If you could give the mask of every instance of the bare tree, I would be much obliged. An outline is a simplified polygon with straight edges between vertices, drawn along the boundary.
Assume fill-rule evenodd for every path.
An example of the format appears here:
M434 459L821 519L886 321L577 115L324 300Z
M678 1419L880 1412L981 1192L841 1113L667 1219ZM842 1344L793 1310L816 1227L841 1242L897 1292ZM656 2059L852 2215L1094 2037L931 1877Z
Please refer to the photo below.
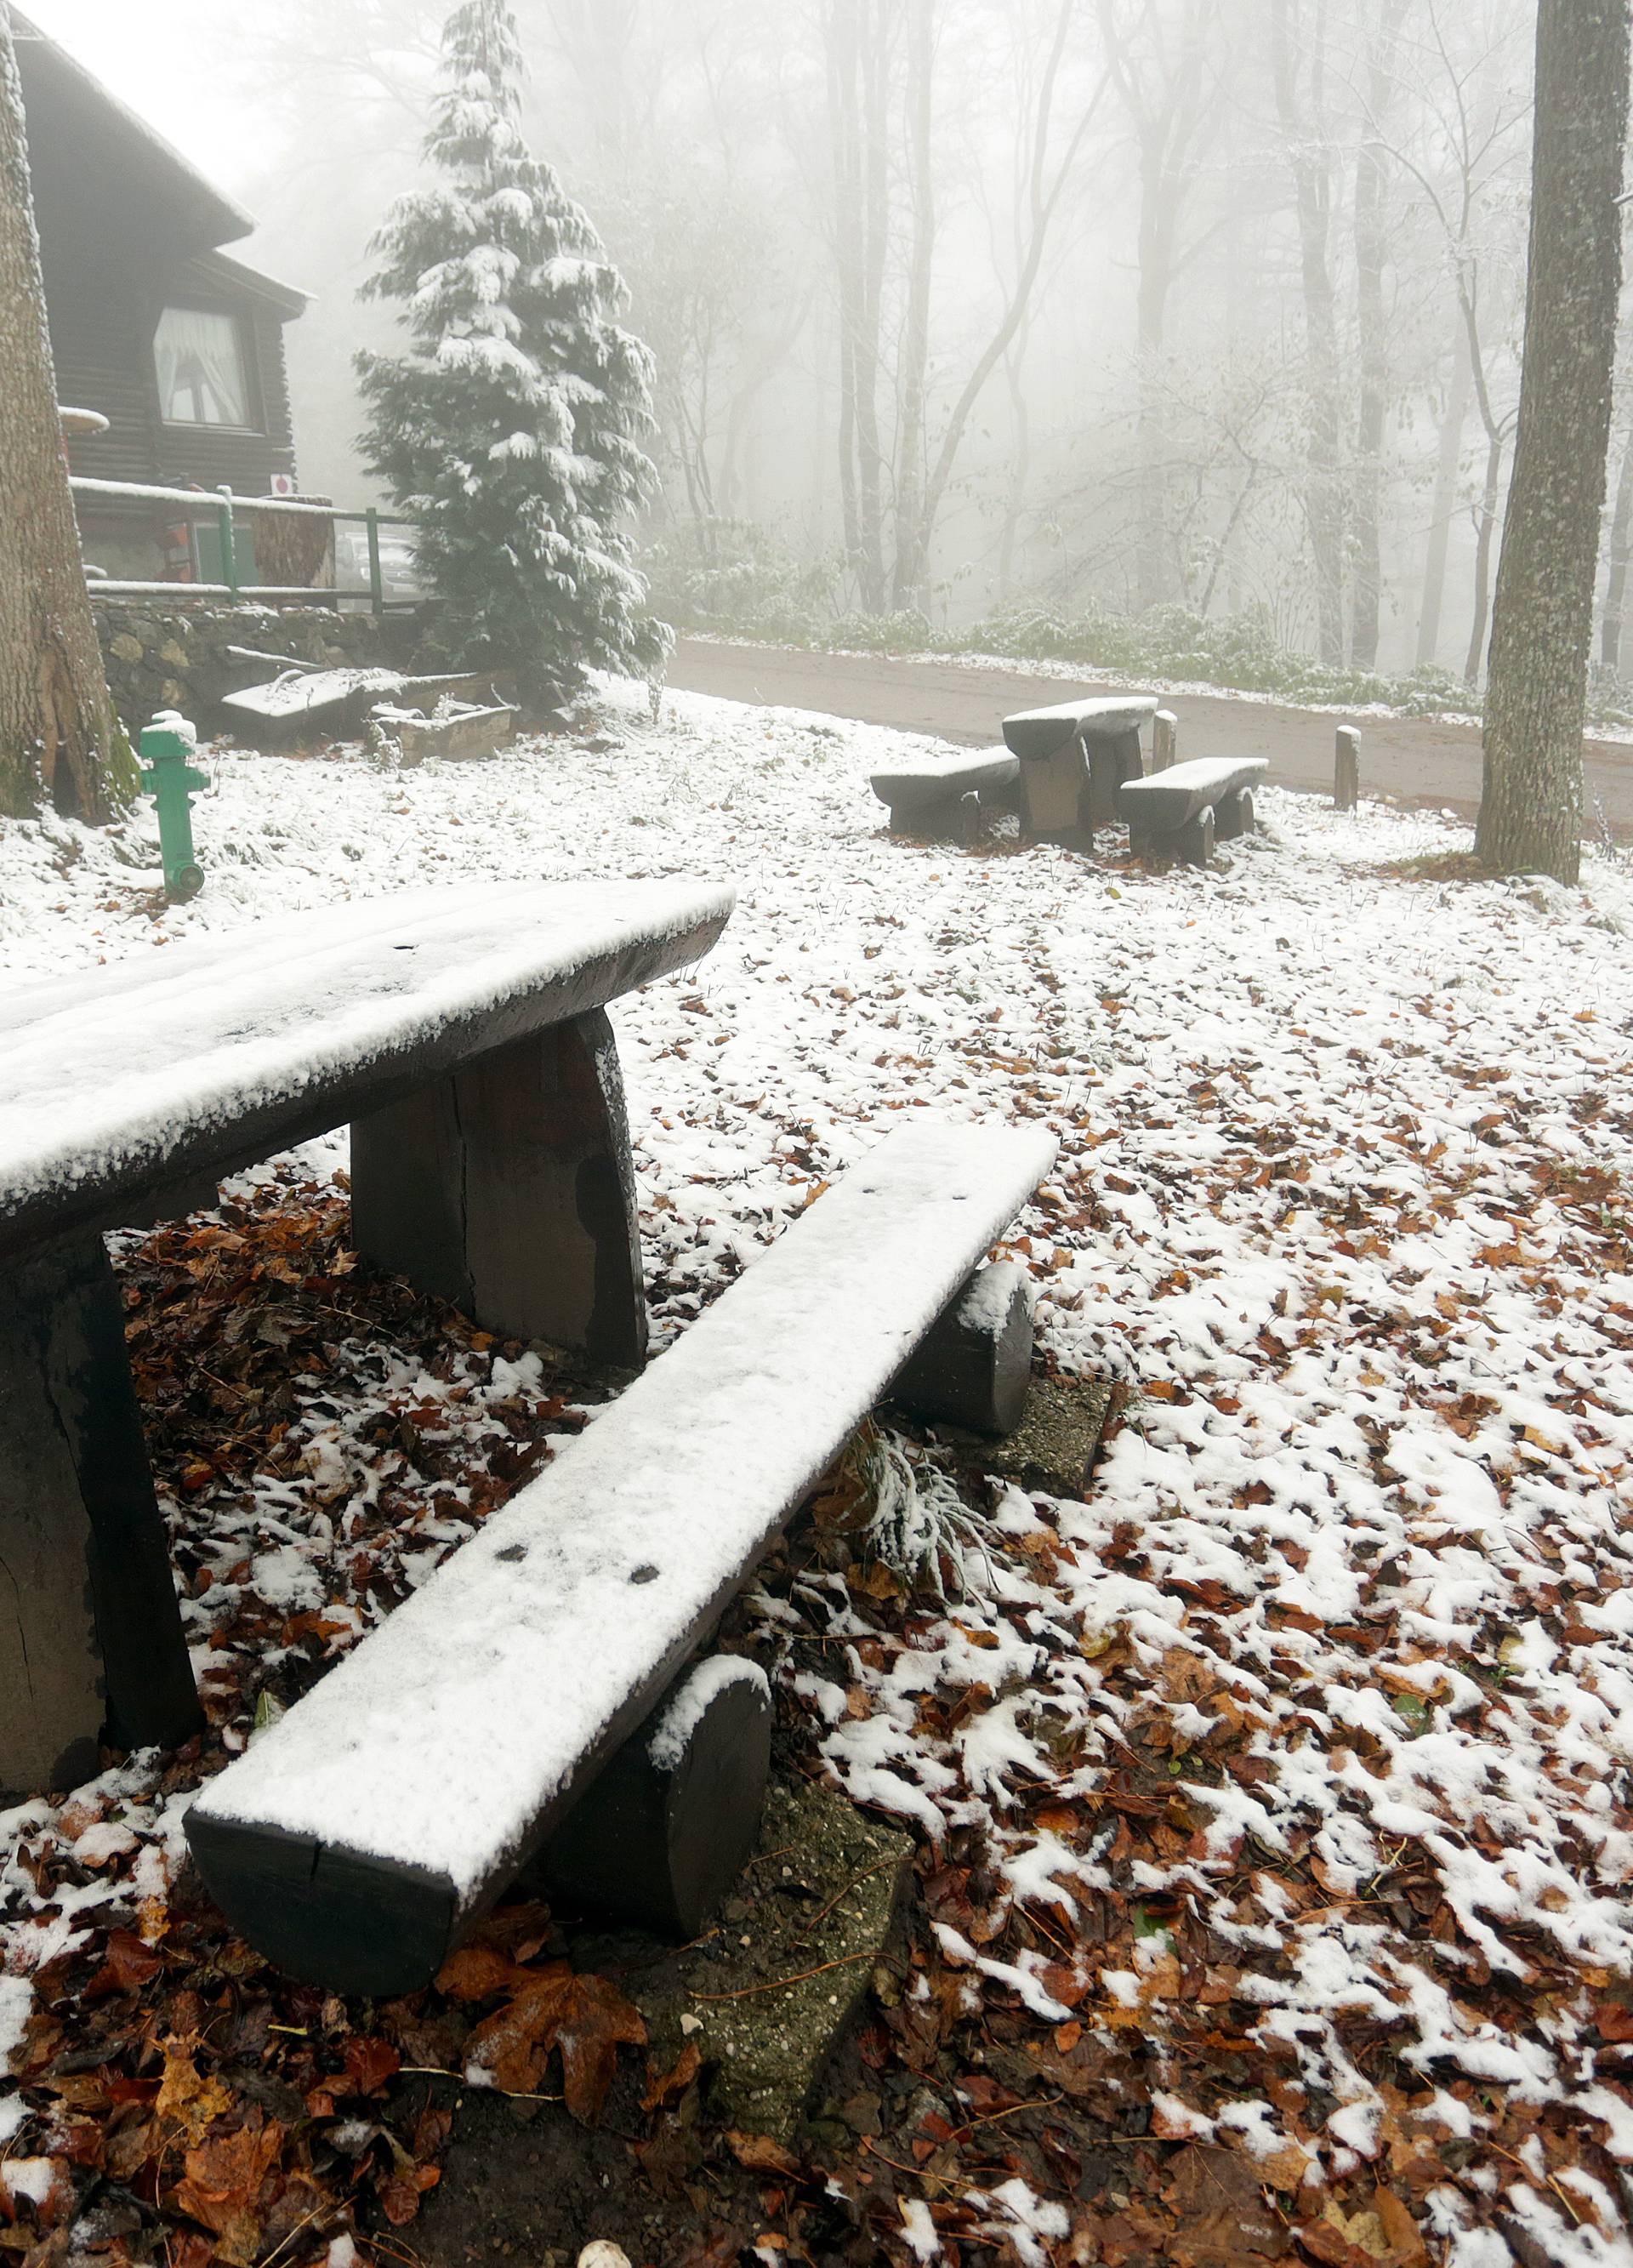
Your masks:
M1143 612L1167 596L1168 456L1163 367L1170 298L1185 258L1181 240L1186 209L1196 188L1196 153L1215 115L1215 85L1210 43L1218 20L1217 0L1099 0L1102 34L1113 76L1133 126L1139 158L1138 281L1138 409L1139 524L1136 541L1136 603Z
M1578 879L1583 807L1583 734L1600 520L1605 496L1622 251L1619 208L1629 113L1629 21L1627 0L1540 0L1529 275L1520 412L1497 593L1484 739L1485 777L1476 842L1479 856L1503 872L1542 870L1570 884Z
M1305 505L1315 571L1319 651L1321 660L1334 666L1342 664L1346 509L1342 455L1341 369L1332 254L1335 169L1325 113L1327 23L1325 0L1317 0L1306 15L1304 0L1270 0L1271 63L1276 107L1293 180L1299 239L1307 369L1307 477Z
M1380 0L1371 24L1365 71L1365 123L1357 158L1354 202L1360 387L1351 544L1353 568L1351 659L1357 668L1372 671L1378 659L1382 594L1381 519L1382 455L1391 401L1391 365L1385 283L1389 247L1389 165L1384 128L1394 99L1396 52L1409 0Z
M89 599L63 441L29 173L23 100L9 10L0 4L0 482L7 504L0 541L0 813L23 816L46 799L63 813L103 821L135 786L132 767L113 711Z

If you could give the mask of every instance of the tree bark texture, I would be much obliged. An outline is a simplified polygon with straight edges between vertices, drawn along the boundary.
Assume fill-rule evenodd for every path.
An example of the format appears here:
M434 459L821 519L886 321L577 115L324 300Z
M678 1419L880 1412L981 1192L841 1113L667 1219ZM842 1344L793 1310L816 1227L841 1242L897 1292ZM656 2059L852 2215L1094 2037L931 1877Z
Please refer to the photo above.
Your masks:
M1484 786L1476 839L1479 856L1503 872L1541 870L1569 884L1578 879L1583 807L1583 737L1597 569L1609 444L1616 322L1622 269L1620 195L1629 107L1629 21L1626 0L1539 0L1537 87L1527 313L1519 419L1495 604L1484 740Z
M0 481L5 502L0 519L0 812L24 816L47 799L65 814L102 822L134 782L121 777L118 737L90 604L62 436L29 174L22 95L8 13L0 7Z

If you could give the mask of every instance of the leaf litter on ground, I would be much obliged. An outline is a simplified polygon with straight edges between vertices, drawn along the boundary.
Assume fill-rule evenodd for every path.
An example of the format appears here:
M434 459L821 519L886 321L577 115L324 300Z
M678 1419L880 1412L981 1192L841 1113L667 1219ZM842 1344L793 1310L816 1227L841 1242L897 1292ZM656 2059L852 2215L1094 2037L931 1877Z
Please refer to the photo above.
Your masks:
M0 2108L0 2244L24 2261L348 2262L434 2198L451 2114L402 2072L529 2080L592 2118L630 2071L631 2183L677 2191L689 2259L1140 2261L1626 2262L1633 2158L1629 1476L1633 1426L1628 875L1599 858L1580 895L1462 878L1460 832L1437 821L1269 796L1269 833L1205 876L998 846L974 855L883 837L864 775L902 736L686 699L657 727L615 693L612 747L526 748L481 776L224 756L211 891L184 911L136 888L107 838L56 821L0 829L0 961L19 979L351 894L490 873L722 873L744 883L739 921L709 964L620 1010L659 1337L679 1329L905 1107L1044 1117L1064 1138L1063 1165L1010 1248L1038 1278L1045 1359L1060 1376L1114 1375L1133 1389L1088 1504L1033 1497L966 1471L950 1528L881 1505L898 1566L844 1514L803 1527L735 1616L729 1638L773 1667L791 1754L916 1832L920 1901L901 1971L882 1970L823 2116L798 2155L710 2124L704 2071L641 2071L635 2013L571 1969L551 1916L523 1904L430 1993L377 2011L280 1981L224 1930L185 1869L180 1823L189 1793L548 1461L551 1439L592 1421L597 1388L360 1270L347 1249L342 1141L231 1186L218 1212L118 1242L131 1341L210 1730L195 1754L130 1759L6 1816L1 2030L17 2087ZM883 1456L946 1484L936 1445L898 1429Z

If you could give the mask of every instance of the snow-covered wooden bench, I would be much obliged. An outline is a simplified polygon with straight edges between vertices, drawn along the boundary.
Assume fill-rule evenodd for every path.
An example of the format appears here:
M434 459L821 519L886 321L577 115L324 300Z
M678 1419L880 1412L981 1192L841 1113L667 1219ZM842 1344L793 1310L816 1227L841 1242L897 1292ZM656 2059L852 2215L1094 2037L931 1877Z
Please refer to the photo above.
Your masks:
M1089 847L1096 828L1113 824L1117 815L1116 792L1122 783L1141 777L1144 767L1140 730L1159 711L1155 698L1120 696L1087 697L1019 714L1005 720L1004 741L1020 763L1022 830L1028 838L1080 849Z
M1180 764L1150 778L1125 783L1119 791L1120 808L1129 827L1131 850L1137 855L1171 858L1195 865L1205 865L1217 843L1235 839L1253 831L1255 822L1253 788L1269 769L1267 759L1201 758Z
M978 837L982 810L1012 807L1019 775L1019 762L1005 747L991 750L909 758L872 774L871 783L875 797L889 806L891 832L901 835Z
M369 1257L506 1336L547 1340L630 1366L644 1355L646 1326L627 1123L607 1004L709 952L730 917L732 894L718 886L653 882L437 890L311 912L293 923L166 949L0 998L0 1790L23 1792L70 1786L95 1770L101 1730L126 1746L176 1744L201 1721L125 1353L121 1309L100 1233L212 1204L220 1177L349 1122L355 1242Z
M980 1425L1017 1416L1031 1354L1031 1308L1013 1270L969 1292L970 1275L1050 1169L1056 1145L1044 1130L915 1122L887 1137L791 1228L550 1466L210 1786L188 1814L188 1835L206 1882L235 1926L281 1968L336 1989L390 1995L425 1984L472 1922L571 1815L549 1867L631 1911L691 1931L746 1856L764 1784L766 1702L752 1671L710 1666L673 1685L789 1517L893 1381L911 1403L917 1381L946 1415L949 1395ZM939 1325L964 1344L949 1368L903 1366Z

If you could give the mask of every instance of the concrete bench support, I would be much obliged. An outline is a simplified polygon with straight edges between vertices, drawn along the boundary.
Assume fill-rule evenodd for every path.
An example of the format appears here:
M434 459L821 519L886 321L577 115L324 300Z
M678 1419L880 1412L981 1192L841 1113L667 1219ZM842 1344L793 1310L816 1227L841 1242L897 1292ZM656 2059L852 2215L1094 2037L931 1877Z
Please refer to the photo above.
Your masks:
M604 1011L519 1040L390 1107L352 1123L353 1235L357 1248L377 1266L455 1306L486 1329L508 1337L542 1340L610 1365L636 1368L644 1359L647 1339L633 1167L614 1040Z
M1034 1335L1035 1293L1030 1275L1012 1262L980 1270L960 1296L932 1328L892 1388L892 1399L919 1418L998 1437L1014 1432L1025 1411L1030 1382Z
M0 1723L6 1727L0 1793L70 1789L95 1773L103 1730L122 1746L179 1745L202 1725L126 1357L122 1311L101 1237L89 1233L7 1263L0 1307Z
M1157 701L1144 696L1090 697L1011 717L1004 724L1005 742L1019 762L1022 830L1027 839L1081 850L1092 849L1094 830L1116 821L1121 785L1143 775L1141 729L1157 711Z

